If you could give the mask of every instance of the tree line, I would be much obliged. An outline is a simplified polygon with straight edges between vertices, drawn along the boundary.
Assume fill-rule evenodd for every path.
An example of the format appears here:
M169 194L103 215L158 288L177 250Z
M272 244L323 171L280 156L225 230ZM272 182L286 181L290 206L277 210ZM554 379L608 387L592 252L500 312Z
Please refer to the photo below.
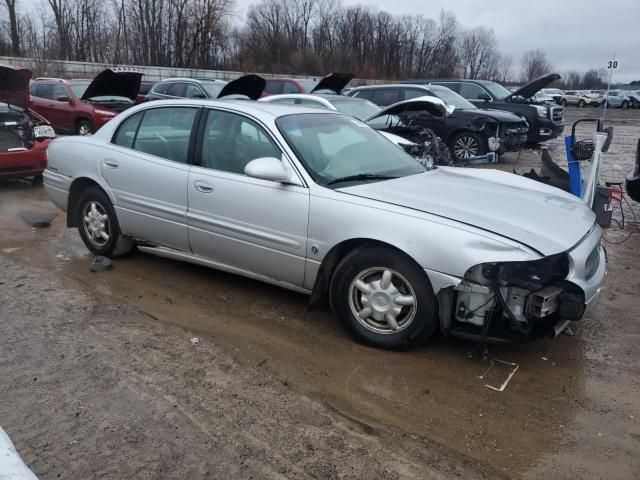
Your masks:
M0 55L34 57L46 71L46 60L56 59L119 64L148 65L270 73L320 75L333 71L353 72L359 78L395 79L427 77L459 77L492 79L505 83L530 80L551 71L552 67L543 50L532 50L524 54L518 66L510 56L501 53L493 30L485 27L463 28L453 13L442 11L433 18L420 15L397 15L360 5L343 5L340 0L261 0L248 8L243 21L238 21L234 0L37 0L36 7L28 7L27 0L3 0L5 8L0 10Z

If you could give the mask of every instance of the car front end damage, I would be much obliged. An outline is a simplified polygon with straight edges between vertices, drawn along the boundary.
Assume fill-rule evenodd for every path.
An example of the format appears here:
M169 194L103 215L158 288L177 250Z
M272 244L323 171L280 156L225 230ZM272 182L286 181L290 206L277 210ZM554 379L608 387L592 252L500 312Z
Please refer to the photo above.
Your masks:
M40 175L45 168L47 159L46 150L51 138L55 137L55 131L43 120L23 109L6 105L7 107L0 110L0 177L10 177L14 178Z
M569 251L535 260L522 262L482 263L469 268L459 284L441 290L438 294L441 328L445 334L488 343L521 343L559 334L572 322L580 320L599 294L606 275L606 254L600 242L602 231L595 223L588 234Z

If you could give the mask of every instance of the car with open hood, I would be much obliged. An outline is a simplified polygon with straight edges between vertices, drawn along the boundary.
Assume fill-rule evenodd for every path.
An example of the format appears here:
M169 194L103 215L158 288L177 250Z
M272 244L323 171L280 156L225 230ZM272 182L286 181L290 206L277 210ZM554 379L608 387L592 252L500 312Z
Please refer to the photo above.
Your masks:
M425 96L438 98L453 108L447 117L430 115L428 111L421 115L415 116L413 123L432 130L449 146L454 161L465 162L475 158L499 155L505 152L518 150L526 143L529 126L523 118L512 113L491 109L481 109L448 88L436 85L388 84L357 87L349 90L349 96L369 100L384 108L402 101ZM395 120L392 116L384 117L379 114L374 126L381 129L389 128Z
M327 75L319 80L306 78L271 78L267 79L265 88L262 96L285 94L297 94L327 92L340 93L355 76L350 73L344 73L336 72Z
M54 139L43 181L52 202L67 213L67 226L76 228L88 249L96 255L114 256L125 254L137 244L139 251L227 271L310 295L311 308L326 300L348 331L359 341L381 348L405 348L425 341L436 331L482 341L523 342L559 332L571 322L579 320L600 291L606 272L605 256L595 215L580 199L558 189L512 174L491 170L442 167L427 169L362 121L350 116L325 109L242 101L180 100L143 103L123 113L90 137Z
M550 105L545 102L539 102L532 98L538 91L560 78L559 74L548 74L532 81L512 92L496 82L481 80L459 79L407 80L400 83L439 85L448 87L480 108L489 108L513 113L524 117L529 124L528 143L535 144L558 137L564 131L564 110L562 106Z
M425 114L445 119L447 114L447 107L443 101L434 97L421 97L403 103L395 109L391 109L389 113L384 113L382 108L372 102L364 99L342 95L335 93L316 93L312 94L281 94L262 97L259 101L275 104L286 105L295 105L314 108L322 108L347 114L366 122L370 120L374 122L380 115L391 116L398 122L393 125L378 123L380 133L388 139L405 150L425 165L436 164L451 164L451 157L446 146L434 132L419 126L411 126L403 121L407 112L415 113L421 111Z
M136 69L113 67L103 71L92 80L68 80L57 78L38 78L31 82L30 88L32 109L47 119L59 133L86 135L93 133L119 113L135 105L143 73Z
M257 75L249 74L228 82L222 80L212 79L175 78L165 79L155 84L146 96L146 101L175 99L180 98L207 99L230 98L247 98L253 100L260 98L265 87L266 81L261 77Z
M46 165L46 150L50 140L56 136L53 129L45 119L30 109L29 92L29 84L32 74L30 70L11 66L0 65L0 178L13 177L31 177L39 178Z

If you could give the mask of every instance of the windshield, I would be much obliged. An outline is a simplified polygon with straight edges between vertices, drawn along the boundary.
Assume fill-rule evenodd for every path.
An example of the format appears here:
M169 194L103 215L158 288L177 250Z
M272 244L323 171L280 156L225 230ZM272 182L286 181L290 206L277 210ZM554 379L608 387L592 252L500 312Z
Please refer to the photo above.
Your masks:
M213 98L213 99L217 98L220 93L226 84L222 83L215 83L213 82L209 83L205 82L201 82L200 85L206 92L209 98Z
M288 143L305 166L310 175L319 183L325 185L334 180L355 175L362 176L380 176L399 177L417 174L426 171L416 160L364 123L354 118L335 114L294 114L278 118L276 124ZM350 183L369 181L361 179ZM336 184L342 186L348 183Z
M85 84L74 84L70 85L70 88L74 94L77 98L82 98L89 84Z
M346 100L339 99L341 100L333 100L331 102L338 111L350 115L359 119L364 120L375 114L376 112L380 111L380 107L369 101L365 100Z
M450 89L446 87L438 86L433 86L429 85L429 90L431 90L433 94L445 102L446 104L455 106L457 110L458 109L462 110L477 109L477 107L466 99L460 95Z
M493 82L485 82L481 84L485 89L489 90L493 97L500 100L504 99L513 93L511 92L501 85Z

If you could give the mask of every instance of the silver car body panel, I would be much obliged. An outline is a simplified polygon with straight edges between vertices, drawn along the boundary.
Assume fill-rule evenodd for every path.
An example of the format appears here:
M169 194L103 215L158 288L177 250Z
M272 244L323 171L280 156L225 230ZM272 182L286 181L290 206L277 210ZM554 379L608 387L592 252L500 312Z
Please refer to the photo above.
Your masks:
M49 148L49 165L45 173L45 185L53 202L62 209L67 209L67 195L74 180L84 178L93 180L107 193L116 208L124 233L145 240L161 238L162 253L167 257L172 252L183 259L224 269L304 292L312 291L322 261L338 244L359 239L377 241L404 252L427 272L436 294L440 289L458 284L469 268L480 263L536 260L555 253L569 251L574 265L571 280L585 289L585 298L600 287L599 273L587 282L582 271L589 245L580 243L594 223L594 215L583 202L554 188L510 174L486 170L439 168L419 175L337 189L327 188L315 183L286 142L275 123L280 116L304 113L341 115L330 110L256 102L193 100L183 99L136 106L108 123L93 136L57 138ZM111 138L121 121L140 110L172 105L213 108L245 115L262 125L284 153L285 159L299 180L298 185L288 185L185 165L170 169L163 164L169 162L111 144ZM111 157L130 172L129 178L116 181L102 163ZM208 182L213 188L210 194L198 194L191 188L196 181ZM587 237L591 243L599 238L597 231ZM189 245L178 248L185 239L185 223ZM150 183L149 169L159 168Z

